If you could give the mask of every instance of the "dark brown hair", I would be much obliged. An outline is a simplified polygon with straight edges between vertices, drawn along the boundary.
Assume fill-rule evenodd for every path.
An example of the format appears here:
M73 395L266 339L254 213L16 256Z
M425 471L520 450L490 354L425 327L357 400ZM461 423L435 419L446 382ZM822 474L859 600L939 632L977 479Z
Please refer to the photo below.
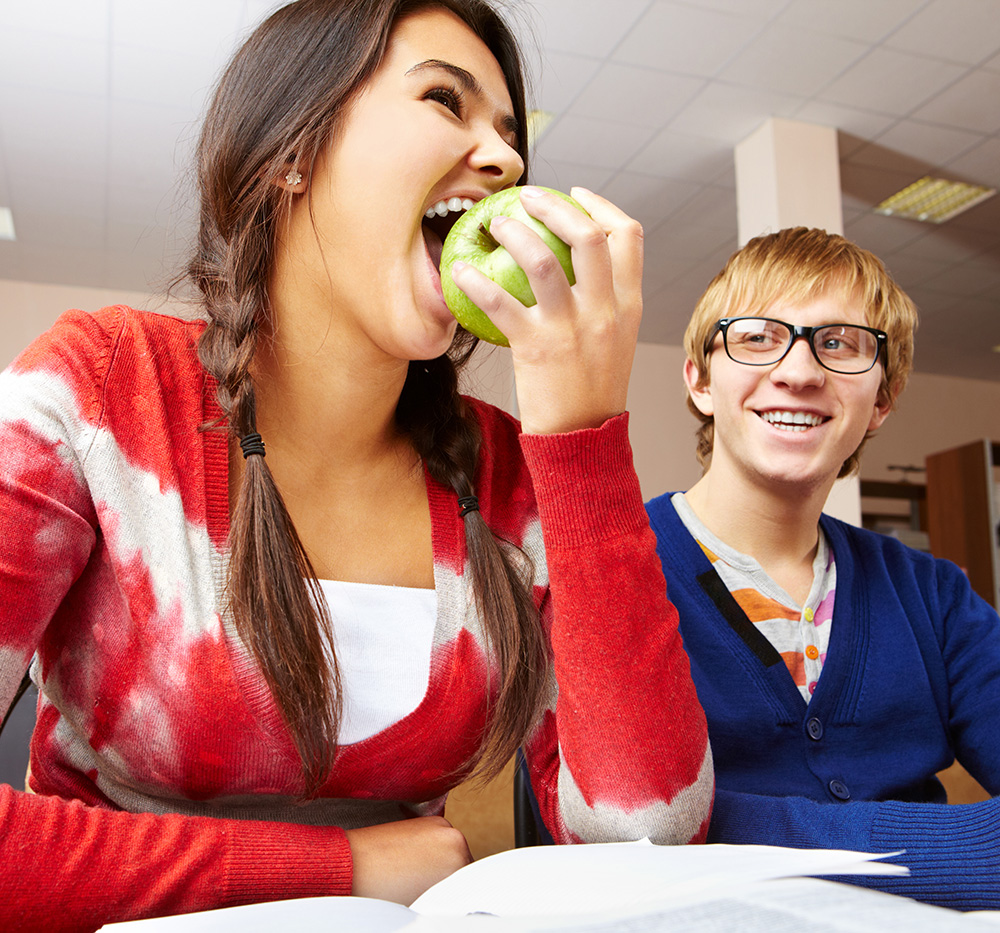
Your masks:
M436 6L456 13L493 53L503 71L519 126L525 127L524 89L519 52L511 32L486 0L299 0L279 9L253 33L225 71L205 120L198 151L201 206L198 245L187 272L201 293L210 319L198 345L201 362L218 383L218 398L233 438L255 432L255 399L251 363L269 318L268 282L277 225L286 214L290 195L270 181L296 166L305 174L330 142L352 99L370 79L384 57L393 26L402 16ZM302 759L305 797L315 795L333 768L341 709L341 689L331 642L331 622L313 571L263 457L249 457L230 524L229 608L237 629L260 666ZM538 706L546 670L546 647L531 592L527 557L493 535L478 511L464 518L469 570L479 610L500 675L488 688L489 722L479 750L466 765L484 778L497 773L524 737ZM436 480L452 488L459 497L473 494L481 435L474 416L458 392L457 374L476 344L473 337L460 329L447 355L410 365L395 417ZM522 132L517 149L527 164L527 146Z

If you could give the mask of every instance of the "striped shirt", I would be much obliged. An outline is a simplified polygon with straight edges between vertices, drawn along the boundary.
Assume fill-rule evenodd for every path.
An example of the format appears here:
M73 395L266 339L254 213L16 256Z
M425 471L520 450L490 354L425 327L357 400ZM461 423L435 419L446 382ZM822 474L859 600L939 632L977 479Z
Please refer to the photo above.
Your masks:
M813 565L813 583L805 603L801 606L767 574L756 560L731 548L709 530L693 511L682 493L671 496L671 502L685 526L702 549L742 610L782 657L796 685L807 703L815 689L826 658L832 622L836 585L836 568L833 553L822 531Z

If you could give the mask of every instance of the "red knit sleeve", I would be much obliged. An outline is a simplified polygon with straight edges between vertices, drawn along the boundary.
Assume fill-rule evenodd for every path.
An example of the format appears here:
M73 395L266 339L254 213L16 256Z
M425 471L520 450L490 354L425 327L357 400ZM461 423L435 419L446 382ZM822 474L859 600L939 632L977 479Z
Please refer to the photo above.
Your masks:
M522 447L535 487L544 542L550 592L549 621L558 697L525 747L544 821L558 841L606 841L651 838L654 842L679 843L705 840L714 784L705 718L699 706L679 632L676 610L670 602L634 469L625 414L596 429L561 435L522 435Z
M104 923L278 899L350 893L352 880L351 854L342 829L278 823L107 811L72 801L28 795L0 785L0 856L5 864L0 929L51 932L95 929Z

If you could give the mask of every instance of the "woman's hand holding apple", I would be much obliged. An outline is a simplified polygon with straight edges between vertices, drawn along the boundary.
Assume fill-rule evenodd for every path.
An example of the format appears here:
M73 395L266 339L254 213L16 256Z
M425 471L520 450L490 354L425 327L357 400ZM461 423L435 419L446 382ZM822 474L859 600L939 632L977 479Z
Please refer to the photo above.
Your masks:
M555 433L596 427L624 410L642 309L641 281L643 257L642 226L606 200L583 188L573 188L571 193L590 216L556 195L530 186L520 193L525 210L570 246L576 283L571 287L558 259L537 233L515 219L495 217L488 230L526 273L538 304L527 307L467 263L451 270L455 282L507 337L512 351L521 423L526 433Z

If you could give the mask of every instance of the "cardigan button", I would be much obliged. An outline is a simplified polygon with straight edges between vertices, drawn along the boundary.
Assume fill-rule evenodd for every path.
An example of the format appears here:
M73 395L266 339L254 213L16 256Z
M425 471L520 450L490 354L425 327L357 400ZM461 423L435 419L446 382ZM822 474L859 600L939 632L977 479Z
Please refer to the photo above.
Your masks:
M810 738L815 741L819 741L823 735L823 726L821 721L814 717L808 720L806 724L807 732Z
M840 780L834 779L829 782L829 790L837 799L846 801L850 799L851 795L848 787Z

